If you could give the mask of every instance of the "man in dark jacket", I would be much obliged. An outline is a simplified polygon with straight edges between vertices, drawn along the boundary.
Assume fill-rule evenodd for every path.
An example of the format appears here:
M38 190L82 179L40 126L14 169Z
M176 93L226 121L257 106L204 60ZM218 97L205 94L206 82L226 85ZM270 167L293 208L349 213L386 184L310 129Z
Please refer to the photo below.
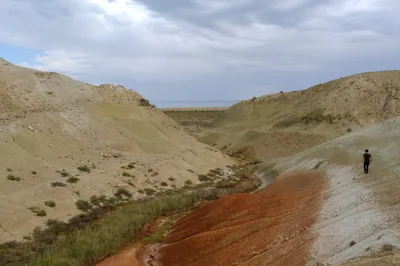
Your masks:
M371 154L370 154L368 149L366 149L364 155L363 153L364 165L364 173L367 174L368 174L369 168L370 163L372 162L372 158Z

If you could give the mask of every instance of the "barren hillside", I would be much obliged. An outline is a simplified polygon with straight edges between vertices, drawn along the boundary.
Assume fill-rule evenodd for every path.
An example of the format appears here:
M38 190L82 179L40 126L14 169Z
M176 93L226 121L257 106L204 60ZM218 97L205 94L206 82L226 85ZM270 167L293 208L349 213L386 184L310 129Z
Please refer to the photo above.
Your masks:
M274 265L278 266L295 265L328 265L332 266L345 265L353 266L370 265L400 265L400 199L399 195L400 187L400 149L396 144L400 142L400 116L391 120L355 132L293 155L275 160L260 165L257 174L270 183L266 188L251 194L238 194L222 198L214 202L204 205L180 219L168 234L164 243L147 248L158 260L151 265ZM365 148L369 148L373 157L370 174L364 174L362 167L362 155Z
M119 191L125 196L136 198L174 187L182 187L187 180L197 183L198 174L203 174L214 168L226 169L225 165L232 165L234 162L214 148L200 143L186 133L173 121L157 110L146 104L140 95L121 86L109 85L94 86L80 82L59 74L34 70L13 65L1 59L0 61L0 242L16 239L21 241L23 236L28 236L37 225L43 227L48 219L67 220L80 213L75 203L79 200L89 200L93 195L112 197Z
M276 158L298 152L361 128L365 125L382 121L400 115L400 71L385 71L359 74L320 84L305 90L263 96L253 101L244 101L235 105L223 113L216 119L212 125L197 136L202 142L213 144L227 152L241 154L262 160Z

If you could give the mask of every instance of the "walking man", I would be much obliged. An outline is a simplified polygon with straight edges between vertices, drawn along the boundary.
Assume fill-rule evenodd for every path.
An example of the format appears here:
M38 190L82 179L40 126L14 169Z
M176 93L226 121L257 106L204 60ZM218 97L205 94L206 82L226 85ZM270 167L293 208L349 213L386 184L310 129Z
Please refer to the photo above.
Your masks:
M364 155L363 153L364 163L364 173L367 174L368 174L369 170L369 166L372 161L372 157L371 154L370 154L368 149L366 149Z

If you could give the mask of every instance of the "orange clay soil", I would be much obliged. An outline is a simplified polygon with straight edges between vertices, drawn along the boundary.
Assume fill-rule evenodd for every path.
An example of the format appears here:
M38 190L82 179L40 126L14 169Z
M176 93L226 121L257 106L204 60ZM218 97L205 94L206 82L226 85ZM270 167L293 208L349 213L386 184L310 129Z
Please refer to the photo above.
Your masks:
M315 173L301 173L281 176L263 190L253 194L239 194L228 196L204 205L178 221L162 245L158 244L146 248L139 245L130 248L104 261L100 266L135 266L150 265L159 266L198 265L204 266L225 265L280 265L284 266L291 265L301 266L306 264L310 248L315 236L309 229L316 221L323 198L322 194L325 188L325 180L322 174Z
M322 201L322 195L325 185L325 180L322 175L315 173L302 173L282 176L263 190L253 194L239 194L228 196L204 206L186 216L176 224L166 240L166 245L160 248L161 264L165 266L190 265L291 265L305 265L308 260L309 250L314 239L314 235L309 229L316 221Z

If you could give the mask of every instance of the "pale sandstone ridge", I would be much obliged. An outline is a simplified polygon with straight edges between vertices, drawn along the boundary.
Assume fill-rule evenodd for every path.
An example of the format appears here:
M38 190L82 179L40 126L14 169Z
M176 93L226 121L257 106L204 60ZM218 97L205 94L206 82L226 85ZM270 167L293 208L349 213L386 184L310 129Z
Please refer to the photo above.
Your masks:
M380 122L400 115L400 71L383 71L377 72L363 73L335 80L314 86L306 90L290 92L285 92L259 97L258 99L240 102L221 114L210 127L195 135L203 142L213 144L227 152L263 160L277 158L298 152L333 139L340 136L359 129L366 125Z
M309 253L309 259L307 265L327 265L334 266L349 263L348 265L398 265L400 253L400 199L399 195L400 187L400 148L396 144L400 142L400 116L375 125L373 125L288 157L280 158L267 163L260 171L266 175L271 174L271 170L281 173L288 173L315 169L326 173L328 185L324 192L324 198L318 219L310 230L316 237ZM371 151L373 158L369 175L363 174L362 163L362 155L365 147Z
M140 189L150 188L157 191L183 186L186 179L198 183L198 174L203 174L214 168L226 169L226 165L235 164L232 160L214 148L198 142L173 121L155 108L140 105L141 96L136 92L117 85L107 85L95 86L77 81L66 76L50 72L44 72L17 66L1 59L0 64L0 242L11 240L21 240L23 236L28 236L36 226L44 226L48 219L66 220L80 213L74 204L78 199L87 200L94 195L112 196L120 186L132 192L134 198L141 197ZM80 174L78 182L73 184L66 182L69 177L63 177L57 172L63 169L71 175ZM29 208L33 206L39 207L47 212L47 217L38 217ZM83 173L76 170L79 165L88 165L91 169L91 173ZM43 202L52 200L56 202L56 208L46 207ZM51 187L51 182L63 182L67 187ZM9 174L22 178L19 182L6 179ZM120 168L134 162L134 166L131 170ZM122 176L122 172L128 172L131 176Z

